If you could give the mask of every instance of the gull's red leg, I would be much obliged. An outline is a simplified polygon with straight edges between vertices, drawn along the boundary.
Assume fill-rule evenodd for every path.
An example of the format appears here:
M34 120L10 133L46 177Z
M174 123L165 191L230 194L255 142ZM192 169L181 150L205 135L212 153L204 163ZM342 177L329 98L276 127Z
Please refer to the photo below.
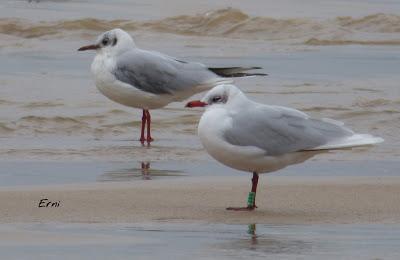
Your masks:
M146 113L144 109L143 108L142 120L141 129L141 133L140 142L144 143L145 139L144 135L146 122Z
M154 140L151 136L151 119L150 112L147 110L145 110L147 123L147 141L148 143L153 141Z
M244 211L251 211L258 207L255 204L256 193L257 189L258 181L259 177L257 172L253 172L252 185L251 191L249 194L247 205L247 207L228 207L227 210Z

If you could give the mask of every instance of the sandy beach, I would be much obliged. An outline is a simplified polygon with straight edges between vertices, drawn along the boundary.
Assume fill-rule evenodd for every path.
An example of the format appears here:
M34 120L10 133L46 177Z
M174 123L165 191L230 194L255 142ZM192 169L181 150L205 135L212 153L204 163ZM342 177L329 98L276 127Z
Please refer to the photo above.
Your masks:
M42 186L19 188L3 188L0 192L0 203L2 207L0 214L0 223L21 222L114 223L163 221L206 222L235 224L258 223L302 224L319 223L400 223L400 195L398 191L400 187L400 177L345 177L341 178L319 177L295 177L261 176L260 190L257 196L258 209L253 212L234 212L224 210L228 206L243 206L249 187L249 179L243 176L227 178L218 177L210 178L185 178L169 180L138 181L130 183L85 184L78 185ZM41 199L47 199L54 202L59 202L60 207L38 207Z

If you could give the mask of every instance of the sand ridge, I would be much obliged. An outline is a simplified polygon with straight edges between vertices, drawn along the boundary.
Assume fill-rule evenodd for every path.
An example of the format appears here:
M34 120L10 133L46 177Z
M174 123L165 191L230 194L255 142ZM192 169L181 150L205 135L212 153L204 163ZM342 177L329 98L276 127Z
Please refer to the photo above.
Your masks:
M400 177L305 177L261 176L257 198L258 209L252 212L232 212L224 209L228 206L244 206L249 188L250 176L244 176L218 177L193 177L164 180L137 181L128 183L98 183L90 184L4 188L0 190L0 223L31 222L102 223L168 221L198 221L222 223L274 223L291 224L316 223L400 223ZM41 198L60 203L60 207L38 207Z

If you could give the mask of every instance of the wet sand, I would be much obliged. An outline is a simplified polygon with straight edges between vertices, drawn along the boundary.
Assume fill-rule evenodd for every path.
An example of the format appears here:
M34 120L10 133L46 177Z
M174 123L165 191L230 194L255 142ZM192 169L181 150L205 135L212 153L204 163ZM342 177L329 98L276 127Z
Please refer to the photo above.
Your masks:
M232 212L224 209L228 206L244 206L249 187L250 176L243 176L221 177L208 178L204 177L182 178L170 180L139 181L128 183L121 183L37 186L18 188L14 187L2 188L0 192L0 204L2 208L0 215L0 223L30 222L101 223L121 223L163 221L173 221L186 222L201 221L215 223L266 223L270 224L349 223L400 223L400 193L400 177L344 177L340 178L328 177L303 177L261 176L257 197L258 210L252 212ZM38 207L40 200L46 198L54 202L59 202L60 206L51 208Z
M238 225L196 223L188 224L162 223L118 224L30 224L0 225L0 246L3 258L10 259L32 259L32 255L40 255L40 259L129 259L133 257L137 259L167 259L198 259L338 259L399 259L400 253L399 225L336 225L332 224L320 225L262 225L258 224Z

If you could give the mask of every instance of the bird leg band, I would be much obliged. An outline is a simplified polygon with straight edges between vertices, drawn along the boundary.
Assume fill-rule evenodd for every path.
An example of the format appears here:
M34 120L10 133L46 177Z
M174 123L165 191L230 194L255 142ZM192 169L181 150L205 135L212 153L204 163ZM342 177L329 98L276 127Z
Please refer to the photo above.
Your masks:
M247 202L248 207L254 207L255 203L255 199L256 193L254 192L249 192Z

